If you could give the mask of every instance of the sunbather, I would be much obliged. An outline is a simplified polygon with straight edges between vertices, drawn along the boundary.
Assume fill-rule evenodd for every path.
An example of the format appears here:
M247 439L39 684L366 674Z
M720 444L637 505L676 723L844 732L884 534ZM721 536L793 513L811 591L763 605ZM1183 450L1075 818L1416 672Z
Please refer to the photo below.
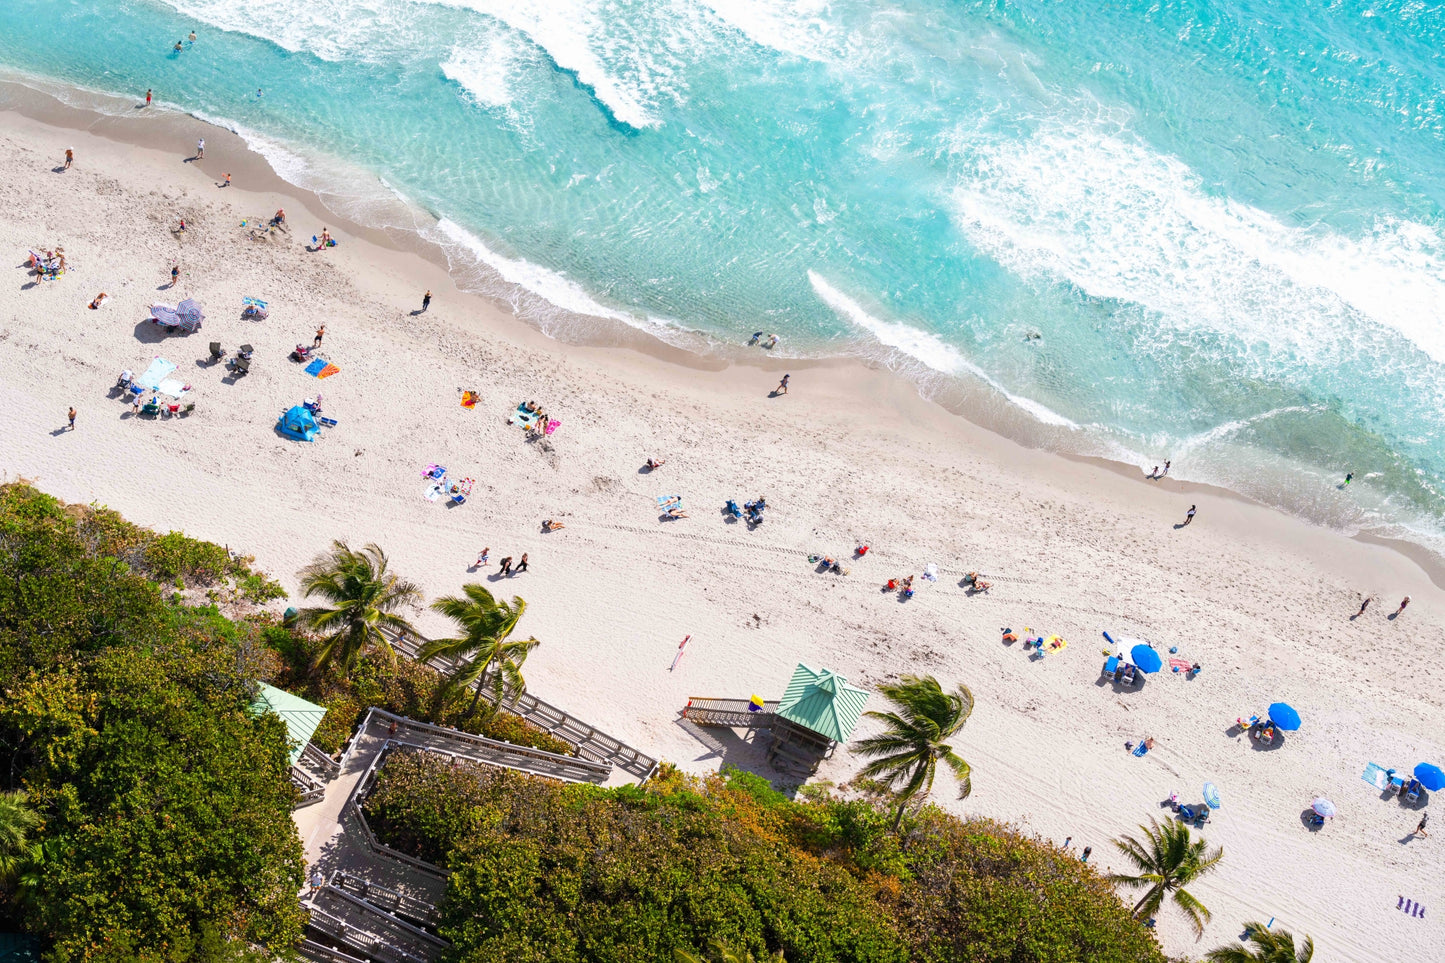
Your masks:
M97 296L89 305L89 308L93 310L97 309L104 303L108 296L105 292L101 292Z
M645 467L650 471L659 468L666 462L660 459L655 460L650 457L646 460Z
M686 512L676 505L675 505L667 509L666 515L671 518L684 518L688 517Z
M991 587L991 583L982 580L976 579L973 584L973 591L976 593L980 593L988 591Z
M547 532L555 531L564 528L564 524L549 518L543 521L543 530Z

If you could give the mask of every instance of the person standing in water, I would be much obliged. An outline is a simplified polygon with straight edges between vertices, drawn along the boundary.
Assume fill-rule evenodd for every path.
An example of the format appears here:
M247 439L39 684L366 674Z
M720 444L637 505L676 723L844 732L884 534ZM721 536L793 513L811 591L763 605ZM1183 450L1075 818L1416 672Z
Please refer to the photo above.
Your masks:
M1348 472L1345 477L1343 482L1342 487L1348 487L1352 481L1353 477L1353 472Z
M193 30L189 35L188 39L189 43L194 44L197 40L197 35Z
M152 89L148 88L145 95L145 106L147 107L151 106L152 102Z

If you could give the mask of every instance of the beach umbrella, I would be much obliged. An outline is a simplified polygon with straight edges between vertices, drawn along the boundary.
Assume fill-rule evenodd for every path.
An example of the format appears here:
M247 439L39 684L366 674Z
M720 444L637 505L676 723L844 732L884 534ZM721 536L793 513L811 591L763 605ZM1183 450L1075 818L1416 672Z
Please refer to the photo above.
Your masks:
M1334 803L1324 797L1320 797L1313 800L1311 807L1315 813L1327 818L1331 818L1336 815L1337 809Z
M1301 722L1298 712L1286 703L1274 703L1269 706L1269 719L1280 729L1286 731L1293 731L1299 729Z
M1149 646L1141 643L1134 646L1131 650L1131 657L1133 664L1146 673L1153 673L1159 671L1163 664L1161 656Z
M1427 790L1437 791L1445 787L1445 771L1433 764L1421 763L1414 768L1414 775Z
M1221 808L1221 798L1218 788L1211 782L1206 782L1203 787L1203 797L1206 804L1212 809L1217 809Z

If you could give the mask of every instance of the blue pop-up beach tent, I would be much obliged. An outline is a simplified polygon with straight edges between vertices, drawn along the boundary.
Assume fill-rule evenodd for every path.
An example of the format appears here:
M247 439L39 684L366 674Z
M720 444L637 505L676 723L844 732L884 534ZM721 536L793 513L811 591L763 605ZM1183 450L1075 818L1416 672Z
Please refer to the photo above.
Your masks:
M319 432L320 427L311 411L299 405L290 409L282 415L277 427L285 436L302 441L313 442Z

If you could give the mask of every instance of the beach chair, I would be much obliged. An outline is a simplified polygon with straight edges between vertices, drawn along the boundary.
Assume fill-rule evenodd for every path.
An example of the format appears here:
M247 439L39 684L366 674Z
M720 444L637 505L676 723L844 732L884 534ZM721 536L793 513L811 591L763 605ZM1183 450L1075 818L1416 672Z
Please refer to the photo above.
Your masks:
M1404 788L1404 776L1397 774L1392 776L1386 790L1391 795L1397 796L1401 794Z
M243 344L238 348L238 353L241 358L249 361L254 353L254 347L249 344Z
M1411 779L1405 788L1405 798L1409 801L1413 802L1418 800L1422 786L1421 782L1417 779Z
M1117 673L1120 661L1119 656L1110 656L1105 662L1102 673L1103 675L1111 678Z
M225 352L220 342L210 342L209 347L211 364L215 364L225 357Z
M1136 757L1141 757L1148 753L1149 749L1145 741L1141 740L1135 748L1132 754ZM1186 807L1181 807L1181 812L1182 810Z
M231 366L234 374L239 375L243 375L249 372L251 364L249 360L242 358L237 358L232 361Z
M725 510L727 514L734 518L742 518L742 511L735 500L730 499L726 501Z
M141 414L154 416L159 414L161 406L158 400L153 398L152 400L144 405L141 410Z
M337 420L322 416L317 416L316 420L320 423L328 427L334 427L338 424Z

